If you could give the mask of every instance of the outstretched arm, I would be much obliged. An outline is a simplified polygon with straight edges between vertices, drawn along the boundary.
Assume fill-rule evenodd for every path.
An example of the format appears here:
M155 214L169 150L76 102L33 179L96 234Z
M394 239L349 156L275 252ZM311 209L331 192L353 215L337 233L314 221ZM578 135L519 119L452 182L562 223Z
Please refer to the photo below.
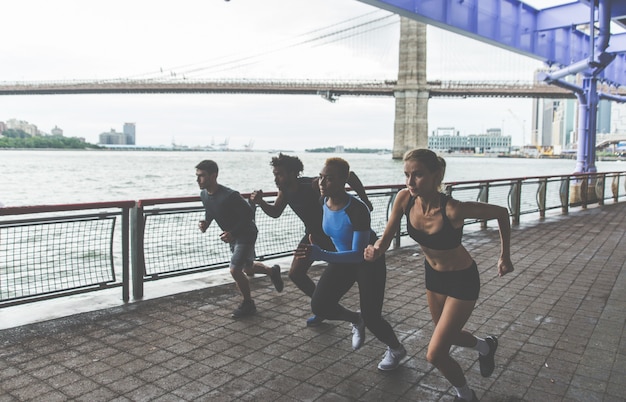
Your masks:
M250 201L254 204L258 205L267 215L273 218L279 218L287 205L284 195L280 190L273 204L267 203L263 198L263 190L255 190L250 196Z
M371 212L373 210L373 206L366 193L363 185L359 177L353 172L351 170L348 178L347 183L356 193L359 197L366 205Z
M501 247L501 254L498 263L498 275L502 276L514 270L510 257L511 231L509 212L506 208L492 204L476 202L455 202L449 204L447 211L451 220L456 221L468 219L479 219L486 220L497 219L499 228Z
M312 243L313 240L310 235L311 244L300 244L295 253L296 258L307 258L316 261L320 260L332 263L357 263L364 260L364 250L368 245L371 231L367 230L368 231L357 231L353 233L352 246L350 250L340 251L330 251L322 249L317 245Z
M370 234L370 230L365 231L358 231L353 233L353 237L351 250L341 251L331 251L325 250L314 244L311 245L312 249L311 256L312 260L321 260L333 263L356 263L364 260L363 250L366 248L369 242Z
M389 218L382 236L372 245L367 246L364 252L365 261L373 261L383 255L390 246L392 241L395 236L404 213L404 209L410 197L408 190L404 189L399 192L395 199Z

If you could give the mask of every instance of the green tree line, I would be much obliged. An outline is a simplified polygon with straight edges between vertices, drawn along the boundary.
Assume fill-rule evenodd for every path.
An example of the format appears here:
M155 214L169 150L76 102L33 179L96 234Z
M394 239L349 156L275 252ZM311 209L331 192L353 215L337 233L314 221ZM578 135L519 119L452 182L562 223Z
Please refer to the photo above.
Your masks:
M345 153L371 153L388 152L392 152L386 149L368 148L346 148L342 151ZM335 152L335 147L324 147L322 148L305 149L305 152L318 153L331 153Z
M31 136L22 130L9 129L4 131L0 137L0 148L48 148L71 149L100 148L99 146L84 142L78 138L74 138L55 136Z

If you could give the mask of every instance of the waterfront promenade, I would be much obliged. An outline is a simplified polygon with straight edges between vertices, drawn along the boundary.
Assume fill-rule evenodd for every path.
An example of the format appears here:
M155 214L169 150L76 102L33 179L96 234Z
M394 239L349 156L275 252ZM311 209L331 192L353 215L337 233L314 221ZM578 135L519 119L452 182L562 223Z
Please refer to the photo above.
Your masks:
M0 330L0 401L380 401L453 401L453 393L446 380L424 359L432 326L424 294L422 258L416 245L388 252L388 278L384 313L408 350L408 357L395 372L381 372L376 369L385 347L368 332L364 347L355 353L351 349L349 324L332 322L316 328L306 328L304 323L309 314L308 299L285 277L284 293L276 293L267 277L253 278L252 287L259 311L256 316L234 321L229 315L240 297L231 283L41 322ZM625 401L626 339L624 333L626 317L626 203L572 210L568 216L551 214L544 220L529 219L512 230L512 255L516 272L498 279L495 266L500 251L495 221L486 230L466 233L465 243L475 257L481 273L482 289L475 313L466 327L480 336L495 334L500 340L494 375L486 380L480 376L475 352L461 349L453 351L481 401ZM345 300L346 307L357 307L357 295L354 288ZM312 267L311 274L317 278L323 266Z

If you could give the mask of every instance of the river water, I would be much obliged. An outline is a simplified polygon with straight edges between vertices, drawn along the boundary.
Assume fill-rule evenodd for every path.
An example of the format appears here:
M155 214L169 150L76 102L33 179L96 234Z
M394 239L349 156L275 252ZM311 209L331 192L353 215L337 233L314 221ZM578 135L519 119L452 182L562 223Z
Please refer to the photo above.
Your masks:
M244 193L259 189L266 191L276 191L269 162L276 153L260 152L221 152L119 151L11 150L2 150L0 154L0 203L6 206L42 205L194 196L199 194L195 179L195 164L204 159L214 159L220 167L218 182ZM575 170L575 160L498 158L448 156L445 182L530 176L568 174ZM316 176L328 156L338 156L346 159L365 185L403 184L404 180L401 161L391 159L390 154L340 154L291 152L303 161L305 169L303 175ZM625 171L626 166L623 162L596 162L598 172Z

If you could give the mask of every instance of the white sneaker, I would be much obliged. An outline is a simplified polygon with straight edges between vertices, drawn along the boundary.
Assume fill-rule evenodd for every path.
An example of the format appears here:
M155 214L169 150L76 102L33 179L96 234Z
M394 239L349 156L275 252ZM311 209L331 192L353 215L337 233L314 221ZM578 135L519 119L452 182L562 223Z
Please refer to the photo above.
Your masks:
M365 339L365 323L362 317L360 315L358 324L352 324L352 331L353 335L352 340L352 346L353 350L357 350L363 346Z
M397 349L391 349L389 346L382 360L378 365L379 370L387 371L396 369L399 365L402 360L406 357L407 353L404 347L402 345Z

